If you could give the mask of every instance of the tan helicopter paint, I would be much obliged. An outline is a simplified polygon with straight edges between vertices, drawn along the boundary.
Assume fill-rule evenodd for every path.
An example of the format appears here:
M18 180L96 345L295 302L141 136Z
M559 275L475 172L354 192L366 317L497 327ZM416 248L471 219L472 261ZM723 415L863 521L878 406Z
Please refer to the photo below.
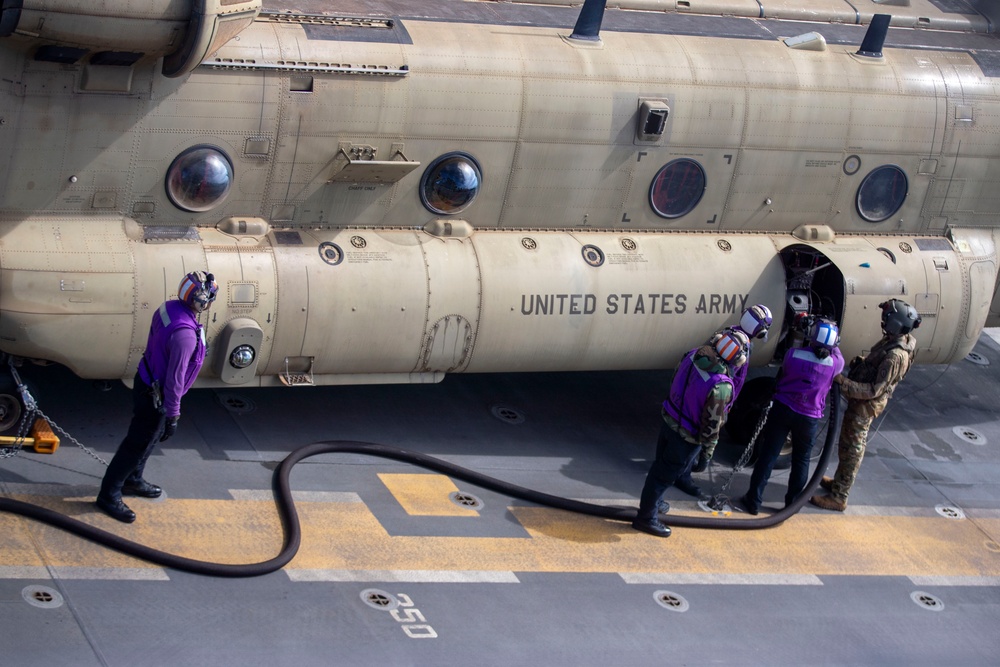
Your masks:
M615 0L613 6L631 10L674 11L680 14L702 14L746 17L751 18L777 18L794 20L853 24L858 22L868 24L875 13L888 13L892 15L892 26L990 33L990 20L997 22L1000 10L988 0L980 0L975 11L967 11L969 7L960 5L949 6L947 11L933 0ZM550 0L546 4L578 5L580 0ZM510 0L516 2L536 4L535 0Z
M599 42L574 42L566 29L404 20L410 43L311 39L311 25L332 25L332 17L258 14L261 3L171 0L89 5L25 0L24 20L53 32L42 34L23 28L0 42L0 66L11 75L0 89L0 143L10 158L0 166L0 349L13 356L58 361L84 377L129 379L136 369L152 313L190 269L212 270L223 289L205 322L212 347L200 383L210 385L439 381L448 372L664 368L752 303L768 303L781 330L789 291L780 252L809 247L843 277L841 311L844 355L861 353L879 336L877 303L892 297L906 298L922 313L919 361L942 364L965 356L990 315L997 319L996 194L1000 189L1000 80L986 76L965 51L886 49L882 58L863 58L844 45L804 51L773 41L604 31ZM170 203L164 177L175 156L197 145L215 146L232 160L235 180L226 200L205 213L185 212ZM423 173L435 159L454 150L472 155L482 168L482 189L468 209L447 217L425 209L419 195ZM678 158L696 160L706 172L706 191L690 213L668 220L649 206L650 185L661 167ZM908 176L908 193L900 209L882 223L867 222L856 211L857 190L872 168L895 164ZM85 49L127 50L147 40L147 54L130 67L38 61L30 56L39 43L62 40ZM765 16L837 20L846 2L764 3ZM643 103L670 108L662 136L639 136ZM242 344L254 347L255 362L248 370L228 365L229 354ZM200 9L208 13L197 34L179 35L178 20ZM59 11L83 15L72 40L61 23L40 19ZM898 17L940 17L932 2L914 0ZM733 14L734 3L692 3L673 9ZM980 30L979 19L950 15L942 30ZM777 336L755 348L754 363L767 363L777 350ZM388 31L388 23L375 16L363 30ZM660 4L636 0L635 9L658 9ZM87 27L110 17L110 29Z

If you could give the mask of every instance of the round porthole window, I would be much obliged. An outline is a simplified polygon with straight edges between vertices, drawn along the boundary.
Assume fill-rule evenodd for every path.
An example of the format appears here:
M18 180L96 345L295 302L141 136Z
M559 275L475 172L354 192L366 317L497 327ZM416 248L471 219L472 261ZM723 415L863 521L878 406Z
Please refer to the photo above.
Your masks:
M192 212L204 212L212 209L224 201L231 188L234 176L234 171L231 161L220 149L210 146L195 146L184 151L173 160L166 174L166 191L171 202L180 209Z
M705 191L706 183L705 173L699 162L686 158L681 158L670 162L660 169L651 183L649 194L650 204L656 214L665 218L678 218L688 213L697 205Z
M420 189L421 201L427 209L434 213L446 215L458 213L468 207L475 199L481 187L482 177L480 167L474 158L464 153L456 152L441 156L428 167L423 176Z
M865 177L858 189L857 196L857 209L862 218L870 222L881 222L894 215L902 205L908 193L908 181L906 175L897 165L884 165L873 170Z

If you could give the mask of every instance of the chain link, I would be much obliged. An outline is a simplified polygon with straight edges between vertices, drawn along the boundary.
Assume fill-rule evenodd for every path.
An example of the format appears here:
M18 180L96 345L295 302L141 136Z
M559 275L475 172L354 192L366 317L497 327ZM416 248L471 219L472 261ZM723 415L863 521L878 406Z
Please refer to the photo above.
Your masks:
M106 461L92 449L84 445L39 409L36 408L35 412L49 423L52 428L62 434L68 439L93 458L105 466L108 466L108 462Z
M719 491L712 498L708 504L713 510L722 510L729 501L726 492L737 474L746 465L753 453L756 441L766 422L768 414L774 401L770 401L764 409L757 424L755 431L737 462L730 473L729 477Z
M8 447L0 448L0 460L5 459L12 458L18 455L22 448L28 434L29 426L34 421L30 419L34 411L22 415L17 434L14 437L16 438L15 442Z
M57 431L103 465L107 466L108 462L91 449L81 443L53 420L40 410L37 403L21 380L11 359L9 365L11 374L21 395L25 408L25 412L21 417L20 425L16 436L17 440L9 447L0 448L0 460L14 457L20 452L32 426L38 416L47 421L52 429Z
M0 459L14 458L21 450L28 434L30 427L33 422L32 417L37 407L36 403L21 380L13 364L13 359L8 359L8 363L11 375L20 394L25 408L25 413L21 415L20 424L16 435L14 436L16 440L11 446L0 449Z

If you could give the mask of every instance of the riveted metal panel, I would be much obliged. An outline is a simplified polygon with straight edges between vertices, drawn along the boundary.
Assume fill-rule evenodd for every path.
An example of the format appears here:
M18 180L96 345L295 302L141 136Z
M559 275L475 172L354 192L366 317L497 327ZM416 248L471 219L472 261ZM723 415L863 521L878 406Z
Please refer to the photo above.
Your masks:
M314 358L313 372L319 374L364 373L406 373L413 370L424 337L427 302L427 275L420 244L432 238L416 232L358 230L331 232L316 231L302 232L302 246L278 246L274 251L280 289L273 346L266 373L276 374L282 371L285 357ZM335 254L322 255L320 244L334 244L341 252L338 262Z
M422 373L434 371L450 372L464 370L472 357L479 325L481 301L481 278L475 243L470 239L447 239L439 238L419 245L423 252L427 276L427 305L424 338L414 371Z

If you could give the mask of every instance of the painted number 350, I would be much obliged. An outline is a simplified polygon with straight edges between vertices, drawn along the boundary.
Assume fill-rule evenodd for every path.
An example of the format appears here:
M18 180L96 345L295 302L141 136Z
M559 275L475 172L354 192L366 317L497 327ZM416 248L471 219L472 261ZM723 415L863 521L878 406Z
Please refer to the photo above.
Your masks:
M411 638L434 638L438 636L435 630L427 623L425 618L419 609L415 608L412 600L407 594L397 594L398 607L389 611L392 617L401 624L403 631Z

